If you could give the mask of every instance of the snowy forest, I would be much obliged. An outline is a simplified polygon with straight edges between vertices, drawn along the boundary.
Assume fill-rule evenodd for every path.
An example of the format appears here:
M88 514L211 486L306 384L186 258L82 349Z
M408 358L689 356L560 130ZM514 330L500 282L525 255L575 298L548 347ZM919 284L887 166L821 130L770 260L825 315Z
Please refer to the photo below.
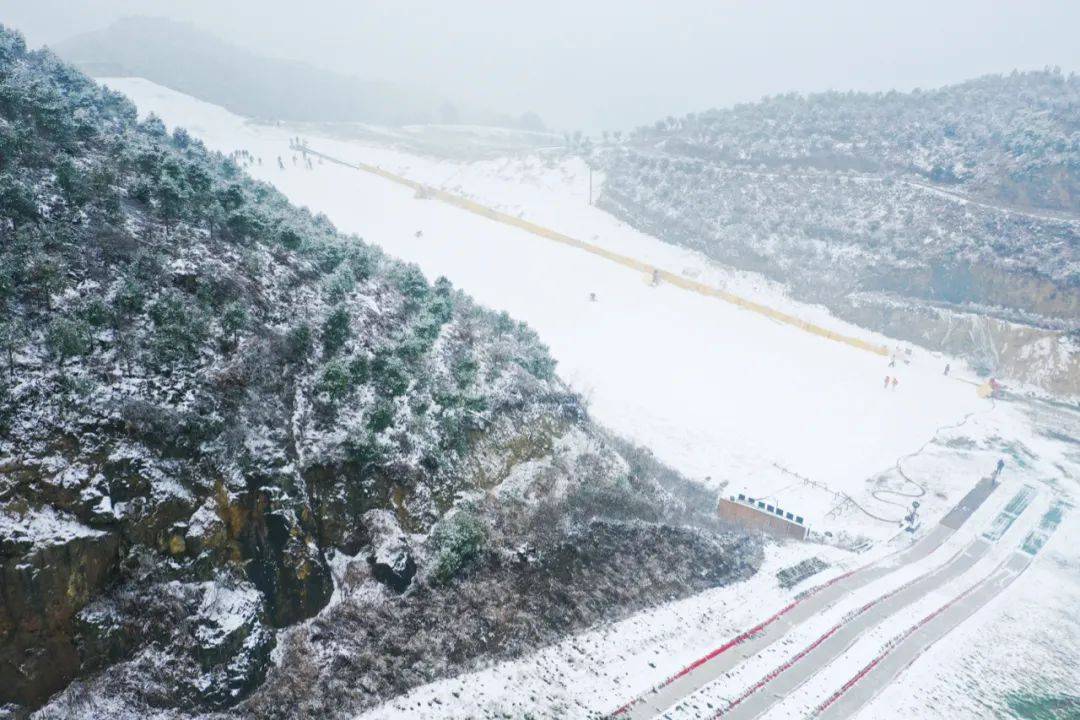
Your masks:
M1017 207L1077 212L1080 208L1080 143L1074 121L1080 99L1080 77L1055 69L1018 73L1002 76L989 76L934 90L884 93L834 92L808 95L790 94L678 118L670 117L634 131L631 139L679 155L751 169L798 168L911 177L961 190L978 198Z

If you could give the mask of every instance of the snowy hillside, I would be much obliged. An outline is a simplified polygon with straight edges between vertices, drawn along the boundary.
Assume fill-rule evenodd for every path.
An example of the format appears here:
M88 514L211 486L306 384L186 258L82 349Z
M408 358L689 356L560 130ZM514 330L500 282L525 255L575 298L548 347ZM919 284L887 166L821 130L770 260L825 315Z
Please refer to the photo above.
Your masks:
M1068 334L1076 332L1075 80L1054 73L991 79L932 94L790 98L660 124L597 153L551 146L543 133L478 128L259 123L141 78L107 78L108 89L0 28L0 718L361 718L654 717L806 717L844 694L853 675L896 649L904 680L863 682L828 717L1002 717L1073 702L1080 638L1075 627L1080 410L1013 384L992 399L976 392L988 370L1072 391L1080 355ZM806 542L770 540L721 521L717 500L742 493L806 518ZM978 590L979 603L905 646L906 635ZM999 113L973 120L970 106L1014 91ZM999 662L994 639L1008 643L1013 657Z
M1077 147L1074 129L1080 114L1080 80L1048 72L986 78L925 93L791 95L657 123L596 151L593 160L608 176L599 204L636 227L739 268L758 271L787 286L800 298L823 303L845 319L931 348L965 356L986 373L1017 377L1062 394L1080 393L1080 362L1076 342L1080 301Z
M1049 68L1043 71L984 77L937 89L879 93L836 92L781 95L732 107L661 120L634 131L632 141L705 162L719 162L749 169L819 169L917 178L999 204L1032 209L1056 210L1075 215L1080 209L1080 178L1075 161L1080 151L1075 134L1080 105L1080 77Z
M343 716L493 658L512 658L606 619L753 575L762 555L758 541L720 525L713 513L716 493L690 482L595 424L579 396L554 374L555 362L531 328L482 307L442 278L429 282L417 267L394 259L244 174L254 155L210 152L193 133L137 117L135 106L42 51L27 51L20 36L0 27L0 530L0 717L21 717L44 704L43 717L176 717L220 712L249 717Z

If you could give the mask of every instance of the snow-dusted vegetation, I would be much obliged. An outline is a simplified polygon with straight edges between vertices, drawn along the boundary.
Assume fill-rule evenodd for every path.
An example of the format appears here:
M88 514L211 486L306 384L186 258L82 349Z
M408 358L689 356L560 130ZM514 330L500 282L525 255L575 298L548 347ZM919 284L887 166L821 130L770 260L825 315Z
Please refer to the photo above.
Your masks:
M1018 206L1076 212L1080 201L1080 172L1075 165L1079 151L1075 125L1080 99L1080 76L1049 70L988 77L929 91L875 93L835 92L808 95L790 94L767 98L760 102L662 120L636 131L632 140L660 145L667 152L754 169L763 166L906 175L964 190L980 198Z
M531 329L479 307L442 278L430 283L417 268L391 259L245 175L242 167L262 160L212 153L182 128L169 133L156 117L138 121L134 105L43 52L28 52L18 34L0 29L0 503L0 705L4 712L42 705L44 717L222 713L263 717L342 716L490 657L511 657L607 617L748 576L761 559L757 543L726 531L713 520L714 496L593 425L581 400L555 376L553 360Z
M849 320L922 344L967 355L986 371L1016 376L1072 393L1079 387L1075 347L1052 361L1057 369L1047 372L1037 342L1075 332L1080 311L1080 140L1075 125L1080 112L1080 77L1047 71L987 77L938 90L907 93L786 95L728 109L663 120L635 132L624 142L604 147L597 156L607 175L600 204L624 219L667 240L692 247L739 268L760 271L789 285L798 296L825 304ZM1029 346L1025 354L1001 357L1001 346Z

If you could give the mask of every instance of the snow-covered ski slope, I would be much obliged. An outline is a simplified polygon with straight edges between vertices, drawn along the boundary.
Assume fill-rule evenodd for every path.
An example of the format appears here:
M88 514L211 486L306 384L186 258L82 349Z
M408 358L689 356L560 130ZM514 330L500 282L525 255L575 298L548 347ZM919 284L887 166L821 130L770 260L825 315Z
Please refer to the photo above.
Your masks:
M293 201L327 215L336 225L417 264L431 277L444 275L481 302L531 324L551 348L562 376L589 399L591 411L600 422L644 445L688 475L766 499L806 517L813 527L883 537L894 534L896 525L874 521L857 512L827 515L838 500L832 492L806 486L793 473L847 493L881 517L900 518L902 509L871 497L867 480L893 467L898 458L919 449L938 429L988 407L970 385L941 375L945 360L916 350L912 364L888 368L886 359L820 338L719 301L665 285L651 288L645 276L601 259L431 200L382 178L326 162L307 169L288 148L295 129L253 124L222 109L140 79L107 79L102 82L131 96L142 113L155 112L170 127L183 126L212 148L227 152L243 148L263 160L248 172L277 186ZM751 298L845 334L895 346L889 340L837 320L820 308L796 304L759 277L722 270L700 256L641 234L587 204L587 171L579 160L534 155L470 163L417 156L398 150L308 134L310 146L338 158L359 160L473 198L495 208ZM944 511L979 478L944 476L924 498L927 515ZM896 389L883 389L886 374L899 378ZM603 180L594 177L594 194Z

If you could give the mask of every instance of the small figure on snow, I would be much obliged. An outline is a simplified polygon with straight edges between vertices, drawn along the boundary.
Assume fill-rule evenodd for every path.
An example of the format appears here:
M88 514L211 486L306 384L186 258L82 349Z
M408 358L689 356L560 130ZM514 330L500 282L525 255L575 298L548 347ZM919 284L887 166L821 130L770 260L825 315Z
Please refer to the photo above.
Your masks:
M993 476L995 480L1002 471L1004 467L1005 463L1003 458L999 458L997 462L995 471L994 471Z
M651 280L651 286L658 286L660 282L659 270L654 268L652 271Z
M588 297L589 297L590 302L596 302L597 300L597 296L595 292L590 292Z
M417 230L414 235L414 237L419 238L423 237L423 231L421 230Z
M885 376L884 385L884 389L888 389L890 382L891 379L889 375Z
M891 380L891 384L894 391L898 385L898 380L894 375Z
M944 376L948 376L950 373L950 365L948 362L945 366L944 371Z

